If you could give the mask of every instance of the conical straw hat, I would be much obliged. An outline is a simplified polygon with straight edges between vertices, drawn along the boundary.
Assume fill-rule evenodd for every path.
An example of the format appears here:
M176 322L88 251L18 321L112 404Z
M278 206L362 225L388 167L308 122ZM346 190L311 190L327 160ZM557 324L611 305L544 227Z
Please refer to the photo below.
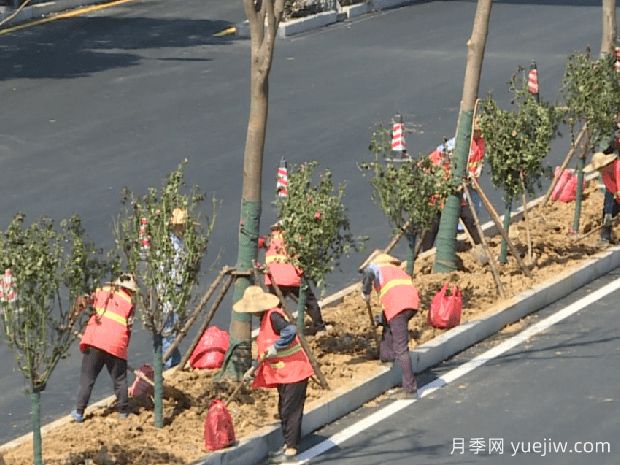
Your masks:
M378 265L383 264L389 264L398 265L401 263L399 259L385 253L381 253L372 259L371 263L378 264Z
M246 288L243 297L233 305L233 310L240 313L259 313L277 306L279 302L278 297L262 290L259 286L253 285Z
M592 162L585 167L584 170L585 173L590 173L596 170L598 170L608 165L613 162L617 158L616 154L609 154L607 155L601 152L598 152L593 155Z

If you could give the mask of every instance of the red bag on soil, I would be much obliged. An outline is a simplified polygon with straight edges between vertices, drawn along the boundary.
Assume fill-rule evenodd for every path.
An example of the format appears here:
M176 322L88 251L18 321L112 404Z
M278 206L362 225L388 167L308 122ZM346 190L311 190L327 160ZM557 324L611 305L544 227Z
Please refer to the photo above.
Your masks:
M153 386L137 375L133 383L130 387L128 391L129 397L153 396ZM154 370L152 366L148 364L143 364L136 370L143 374L147 379L154 380Z
M460 289L456 286L453 287L451 295L447 295L449 285L447 282L438 293L433 297L428 315L428 323L435 328L448 329L459 325L462 311L462 297Z
M191 367L201 369L214 369L222 366L226 352L229 346L229 336L227 332L215 326L210 326L203 334L191 355L189 361Z
M204 438L205 448L212 451L221 449L233 445L236 441L232 417L227 409L224 401L220 400L213 400L210 405L205 419L204 430Z
M560 167L556 167L555 172L555 177L560 177L554 188L551 195L552 200L566 203L570 203L576 199L577 177L573 169L566 169L560 173ZM585 189L585 180L583 186Z

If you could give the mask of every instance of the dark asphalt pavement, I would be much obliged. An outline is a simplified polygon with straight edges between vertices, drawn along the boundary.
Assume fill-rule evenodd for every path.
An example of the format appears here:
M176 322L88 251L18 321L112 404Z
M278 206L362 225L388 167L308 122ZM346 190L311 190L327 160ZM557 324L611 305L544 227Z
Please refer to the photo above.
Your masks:
M426 397L403 409L324 454L310 460L310 464L375 465L389 463L395 465L456 465L473 464L514 465L616 465L620 456L620 402L618 386L620 382L620 325L617 314L620 291L616 290L607 296ZM513 333L485 341L421 376L426 382L440 376L492 347ZM612 281L620 279L620 272L615 271L540 312L541 319ZM317 443L373 412L369 409L350 416L306 439L303 449Z
M119 210L120 190L126 185L137 193L158 182L185 157L189 160L188 180L222 201L205 265L220 257L214 268L235 263L243 153L248 109L249 41L212 35L244 18L241 2L214 0L146 0L80 17L31 28L0 37L0 165L0 226L4 228L15 211L23 211L32 219L44 214L58 218L80 213L92 238L104 248L112 244L112 223ZM270 83L270 110L263 179L263 230L274 220L275 169L282 155L294 164L313 159L332 171L336 181L348 183L346 200L354 233L369 236L368 250L387 244L391 232L379 209L371 203L369 184L356 168L356 162L369 160L368 143L371 126L401 111L416 132L408 137L409 151L427 153L454 131L466 59L465 43L471 32L475 1L429 1L364 17L278 42ZM514 1L499 2L494 6L479 95L492 91L502 100L509 101L505 84L518 65L527 65L533 58L538 64L542 98L555 100L567 55L590 44L598 52L601 22L599 1ZM2 341L0 351L5 367L0 374L0 442L27 431L29 408L21 376L12 365L12 357ZM46 421L70 410L77 386L80 359L76 351L59 366L44 396L43 414ZM358 278L354 270L363 257L355 256L343 261L343 272L332 273L329 293ZM150 358L149 336L137 330L130 349L131 361L136 365ZM567 140L557 140L549 160L556 165L566 151ZM108 380L103 375L94 394L98 398L111 392ZM227 328L229 304L214 321ZM498 194L490 193L498 206Z

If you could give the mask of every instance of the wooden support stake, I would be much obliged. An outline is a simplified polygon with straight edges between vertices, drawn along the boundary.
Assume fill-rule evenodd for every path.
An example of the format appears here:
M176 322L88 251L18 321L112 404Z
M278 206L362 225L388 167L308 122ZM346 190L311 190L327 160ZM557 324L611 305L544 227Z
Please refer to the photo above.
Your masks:
M582 234L578 236L574 236L574 243L579 243L596 232L601 230L604 224L600 224L591 230L586 233ZM612 227L617 226L620 222L620 215L619 215L614 218L613 217L612 224L611 222Z
M533 278L533 277L530 271L523 262L518 252L509 238L503 227L499 217L495 211L492 205L476 180L472 179L473 186L479 194L486 208L500 233L505 241L523 273L529 278Z
M481 239L481 244L486 255L487 255L498 293L501 298L505 298L505 291L502 284L498 266L493 256L486 240L486 237L481 225L476 211L472 201L471 195L467 186L466 183L463 183L465 193L467 198L467 202L471 212L479 235Z
M565 170L576 151L587 131L587 124L585 124L580 131L574 143L571 147L566 156L561 166L559 171L560 175ZM560 176L554 176L551 184L543 200L540 204L540 210L542 210L548 201L552 192L556 185L559 180Z
M383 253L389 254L394 248L405 233L405 231L408 227L410 223L410 220L407 220L406 222L399 230L395 235L387 246L383 249ZM373 252L358 268L359 273L363 271L363 270L371 261L377 254Z
M182 329L178 333L173 342L169 347L163 357L163 364L171 357L173 352L180 344L187 334L193 324L200 314L210 298L225 275L233 271L235 269L225 266L220 272L205 293L185 323Z
M311 364L318 379L320 386L325 389L331 390L326 379L320 370L320 366L310 347L307 342L303 333L303 327L297 334L304 351L308 357ZM282 309L291 323L295 320L292 314L289 310L279 287L271 275L268 270L266 272L270 277L274 290L282 305Z
M211 306L203 323L182 359L177 368L183 370L185 367L191 355L207 327L211 321L217 309L221 303L230 287L235 279L234 275L229 275L220 293Z

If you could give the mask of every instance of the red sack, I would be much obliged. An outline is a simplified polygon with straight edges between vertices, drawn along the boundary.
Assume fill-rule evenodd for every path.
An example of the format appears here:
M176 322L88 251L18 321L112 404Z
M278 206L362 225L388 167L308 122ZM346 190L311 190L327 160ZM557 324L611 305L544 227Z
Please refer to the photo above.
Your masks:
M137 375L133 382L128 391L129 396L135 398L143 396L152 396L154 391L153 390L153 386ZM154 381L154 370L152 366L148 364L143 364L136 370L141 373L147 378Z
M462 297L460 289L456 286L453 287L451 295L447 295L449 283L446 283L438 293L433 297L428 315L428 323L435 328L448 329L459 325L462 311Z
M224 401L220 400L213 400L210 405L205 419L204 430L204 438L205 448L212 451L221 449L233 445L236 441L232 417L227 409Z
M226 352L229 346L229 336L227 332L215 326L210 326L203 334L191 355L189 361L191 367L201 369L214 369L222 366Z
M560 177L554 188L551 195L552 200L566 203L570 203L576 199L577 177L573 169L566 169L560 173L560 167L556 167L555 172L555 177ZM585 190L585 179L582 186Z

